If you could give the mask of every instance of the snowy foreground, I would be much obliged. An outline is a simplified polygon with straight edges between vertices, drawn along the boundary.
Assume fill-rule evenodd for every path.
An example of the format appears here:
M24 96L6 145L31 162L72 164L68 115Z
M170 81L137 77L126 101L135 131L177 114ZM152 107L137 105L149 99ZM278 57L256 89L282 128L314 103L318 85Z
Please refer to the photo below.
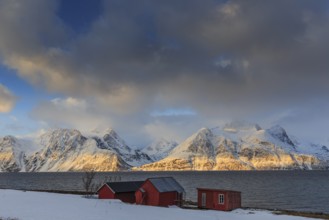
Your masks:
M71 195L50 193L38 192L28 192L12 190L0 190L0 219L34 220L103 220L107 219L118 220L126 220L130 219L137 220L213 220L272 220L284 220L305 219L307 218L279 215L275 215L268 211L241 210L237 210L230 212L195 210L189 210L177 208L164 208L125 204L117 200L109 200L87 199L77 195Z

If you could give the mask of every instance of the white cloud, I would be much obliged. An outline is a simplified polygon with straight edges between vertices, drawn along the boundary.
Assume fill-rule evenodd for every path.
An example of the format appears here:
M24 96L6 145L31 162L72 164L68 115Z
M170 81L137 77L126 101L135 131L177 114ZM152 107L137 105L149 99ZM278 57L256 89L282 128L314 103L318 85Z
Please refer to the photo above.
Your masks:
M327 9L323 6L323 2L295 1L289 3L294 9L294 13L287 9L287 3L280 2L258 1L254 3L239 0L222 2L214 1L147 1L148 8L131 0L116 4L111 1L104 1L103 14L98 17L84 33L73 33L57 15L58 1L31 0L27 1L2 0L0 4L0 55L3 62L17 71L19 75L33 84L48 90L70 98L61 98L40 104L33 112L33 117L52 126L66 126L82 129L92 129L104 124L131 135L145 125L144 134L158 135L154 131L172 136L172 130L184 136L184 128L188 127L187 131L198 129L199 125L211 126L213 121L239 117L245 118L252 117L262 120L268 116L268 112L296 106L301 103L306 103L316 97L325 102L328 98L328 45L329 33L326 27L328 23ZM197 114L194 119L197 123L182 126L171 122L167 118L159 123L148 114L155 109L174 109L189 105ZM0 112L8 112L12 107L15 99L0 95ZM222 53L227 54L224 58L214 62L214 58ZM305 11L311 12L312 16L305 19ZM175 119L184 124L184 116ZM135 136L142 135L139 130Z
M31 139L32 139L32 140L37 138L44 134L49 130L42 128L41 129L34 131L34 132L22 135L17 135L18 138Z
M74 97L69 97L65 99L60 98L56 98L50 101L55 105L55 106L59 108L70 109L77 110L77 109L81 110L85 110L87 106L86 101L82 99L72 98Z
M240 6L241 5L237 4L231 2L233 1L229 2L218 8L218 11L222 14L223 14L225 18L232 18L236 17L240 10Z
M145 133L147 134L155 140L157 139L164 138L168 140L172 140L181 141L183 140L182 136L182 132L178 130L182 127L180 125L178 129L177 126L172 126L171 124L157 120L152 123L148 124L144 126Z
M0 113L6 113L11 111L14 106L16 101L16 97L4 86L0 84Z
M321 18L321 4L311 4L303 1L297 5L296 14L280 10L286 6L282 3L270 4L259 2L255 5L241 1L229 1L225 3L219 3L215 1L207 1L202 4L196 1L188 7L181 7L187 2L177 3L165 3L158 4L148 1L150 12L131 2L120 4L104 3L103 14L91 24L90 29L72 40L69 29L56 15L58 2L37 0L19 2L7 0L1 2L0 13L0 53L7 65L18 70L20 75L31 82L52 91L60 92L64 95L84 98L95 97L115 113L132 114L137 111L142 112L152 107L158 95L166 96L170 103L164 103L168 107L173 102L189 106L195 103L202 105L203 100L195 97L194 93L209 97L208 108L217 108L216 103L221 102L231 110L230 104L222 94L239 102L249 99L250 106L258 105L256 109L266 108L269 102L282 102L282 95L272 96L277 89L276 84L281 86L280 90L288 93L293 90L303 92L305 86L320 86L324 89L322 71L310 71L315 75L320 75L309 80L302 80L309 72L303 73L302 62L294 63L298 55L303 55L305 59L311 57L314 64L309 66L326 68L327 62L320 57L326 57L327 50L318 45L326 45L327 34L321 26L327 22L321 22L317 25L309 20L305 23L305 10L314 12L313 20ZM162 31L152 40L147 41L148 30L140 19L139 13L151 13L150 19ZM286 40L303 38L305 33L321 36L319 41L309 42L308 47L293 43L282 45ZM223 59L216 61L214 66L208 61L224 51L232 55L235 59ZM164 91L168 87L178 93L183 93L179 99ZM284 23L277 22L277 11L283 11L282 19L287 18ZM197 85L187 85L189 80L197 81ZM300 81L298 90L295 83L296 77ZM263 17L262 22L256 17L260 13ZM313 54L319 54L318 62ZM223 16L231 21L223 21ZM287 67L283 71L278 67ZM294 74L289 79L288 74Z
M194 110L186 108L170 108L172 109L167 109L160 111L159 110L151 112L151 116L155 117L164 116L194 116L198 114L194 111Z
M215 65L218 66L223 67L221 68L225 68L231 65L232 65L232 61L229 59L220 59L217 61L215 61Z
M106 115L101 113L97 108L93 108L93 105L85 100L71 97L65 98L57 98L50 101L42 102L34 109L32 113L32 117L47 124L47 126L51 128L56 127L60 127L77 128L83 131L89 131L98 127L102 125L106 126L106 123L109 127L112 121Z

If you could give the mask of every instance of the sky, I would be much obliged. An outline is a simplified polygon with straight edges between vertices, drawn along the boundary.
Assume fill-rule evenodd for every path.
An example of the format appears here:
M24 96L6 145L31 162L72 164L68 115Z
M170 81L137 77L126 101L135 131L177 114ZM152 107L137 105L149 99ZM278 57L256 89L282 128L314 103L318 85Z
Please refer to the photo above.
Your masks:
M284 127L288 133L318 143L329 144L329 61L329 2L325 0L312 1L306 0L251 0L247 1L241 0L179 0L139 0L0 0L0 136L9 134L20 136L36 134L43 130L58 128L74 128L86 132L96 129L114 128L129 145L141 146L161 137L181 141L202 127L217 127L233 121L240 120L256 123L265 128L278 124Z

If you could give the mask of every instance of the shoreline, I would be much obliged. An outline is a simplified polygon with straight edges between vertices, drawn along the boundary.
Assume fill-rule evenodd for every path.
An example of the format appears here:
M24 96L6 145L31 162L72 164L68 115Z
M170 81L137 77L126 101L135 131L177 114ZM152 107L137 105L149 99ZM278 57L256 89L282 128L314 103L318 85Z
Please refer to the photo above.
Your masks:
M130 170L106 171L102 171L92 170L96 173L143 173L162 172L171 172L175 173L184 172L272 172L270 171L279 172L281 171L286 172L293 171L302 172L323 171L329 171L329 166L324 168L318 169L260 169L240 170L233 170L235 169L229 170L178 170ZM12 172L0 171L0 174L22 174L31 173L36 174L41 173L39 174L46 173L84 173L87 171L85 170L77 170L73 171L24 171Z
M286 215L295 216L311 218L325 219L329 219L329 214L323 213L305 212L296 211L284 210L280 210L276 211L272 211L273 214L280 215ZM271 211L270 209L269 211Z

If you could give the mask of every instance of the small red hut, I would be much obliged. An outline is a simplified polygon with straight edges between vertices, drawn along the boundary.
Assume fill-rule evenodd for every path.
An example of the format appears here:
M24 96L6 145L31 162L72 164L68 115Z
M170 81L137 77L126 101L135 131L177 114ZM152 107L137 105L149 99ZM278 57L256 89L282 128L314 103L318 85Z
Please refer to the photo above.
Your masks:
M145 182L143 181L131 181L127 182L110 182L106 183L97 191L99 199L119 199L124 202L131 203L135 203L136 199L135 198L135 191Z
M216 210L229 211L237 208L241 208L241 192L235 191L216 189L212 189L198 188L198 208L212 209Z
M136 200L136 204L148 205L155 206L161 206L166 207L172 205L176 205L180 206L183 198L183 194L185 193L184 189L174 178L170 177L161 177L157 178L150 178L145 181L139 189L135 192Z

